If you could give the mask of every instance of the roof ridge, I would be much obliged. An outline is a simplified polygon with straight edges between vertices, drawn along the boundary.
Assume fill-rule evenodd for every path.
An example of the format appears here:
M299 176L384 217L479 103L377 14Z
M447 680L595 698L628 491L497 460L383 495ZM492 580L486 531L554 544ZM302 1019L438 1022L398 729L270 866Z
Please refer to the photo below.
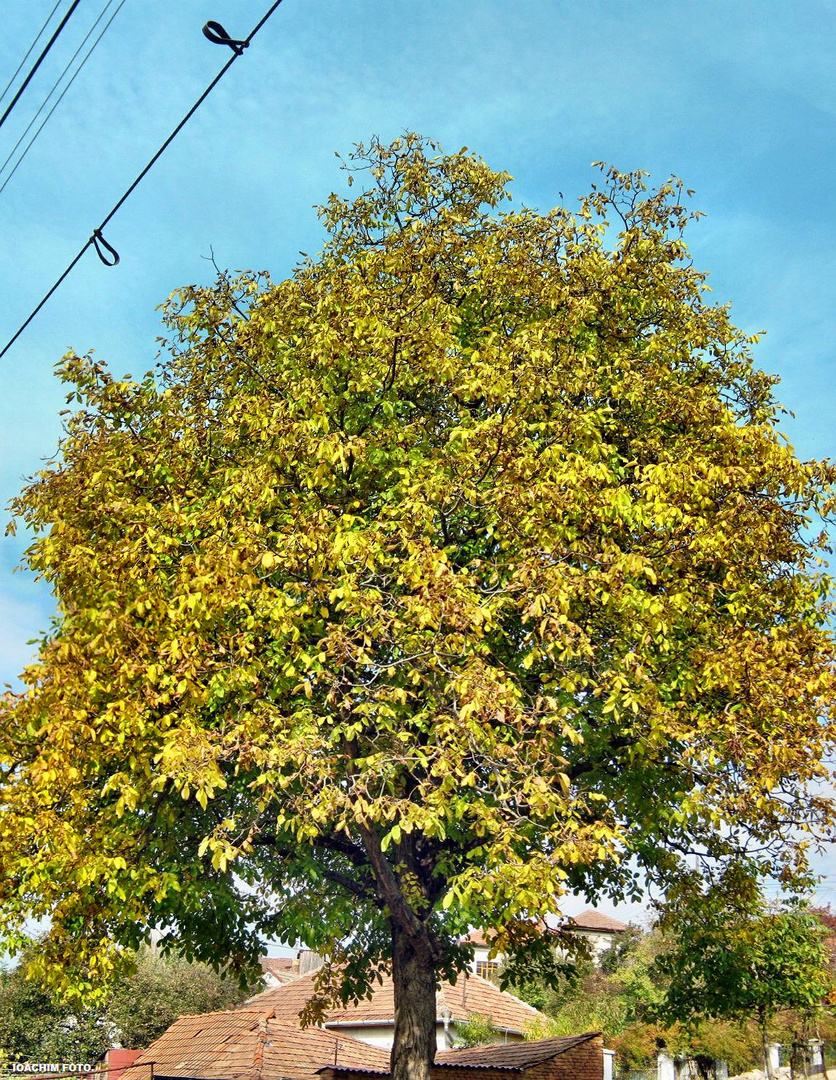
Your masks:
M275 1009L255 1008L248 1007L246 1002L242 1005L226 1009L210 1010L197 1013L191 1013L180 1014L173 1023L177 1023L180 1020L196 1018L202 1016L233 1015L240 1015L246 1013L254 1013L267 1019L275 1016Z

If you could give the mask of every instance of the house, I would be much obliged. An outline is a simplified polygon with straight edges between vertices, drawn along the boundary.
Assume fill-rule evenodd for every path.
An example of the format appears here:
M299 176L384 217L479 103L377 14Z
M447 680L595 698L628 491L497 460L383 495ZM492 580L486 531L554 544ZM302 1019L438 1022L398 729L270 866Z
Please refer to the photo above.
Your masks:
M511 994L501 991L491 982L474 974L462 973L456 983L443 982L436 996L437 1042L440 1051L453 1048L456 1025L478 1017L488 1019L507 1042L522 1041L527 1030L546 1019L540 1012ZM334 1033L344 1033L371 1045L387 1049L391 1048L394 1026L394 985L391 976L383 975L374 988L371 998L352 1005L328 1011L324 1024L325 1030ZM268 989L248 1001L242 1008L268 1009L282 1022L298 1025L300 1013L313 994L316 975L312 972L279 986Z
M625 923L590 908L579 915L568 920L563 929L587 942L593 962L598 963L603 955L629 928ZM464 941L473 946L474 954L471 969L474 973L486 978L497 978L503 959L501 954L490 957L491 939L481 930L473 930Z
M590 908L569 920L567 929L588 943L593 960L598 962L604 953L624 935L629 929L628 925L616 919L598 912Z
M597 963L603 955L629 928L627 924L590 908L574 918L568 919L563 929L588 942L592 959ZM323 960L316 952L302 948L297 953L295 957L279 958L264 957L260 960L267 988L271 989L284 984L299 976L313 972L322 966ZM483 930L474 930L463 940L473 946L473 959L470 969L472 973L487 979L497 979L503 958L501 954L490 957L491 941Z
M487 979L494 979L498 977L503 958L501 954L490 957L491 942L483 930L474 930L463 940L473 946L473 959L470 970L475 974Z
M389 1077L389 1052L341 1032L315 1027L303 1028L276 1015L269 1007L249 1008L182 1017L131 1064L131 1080L326 1080L369 1080L369 1076ZM605 1080L603 1043L598 1032L570 1037L476 1047L439 1053L433 1068L433 1080Z

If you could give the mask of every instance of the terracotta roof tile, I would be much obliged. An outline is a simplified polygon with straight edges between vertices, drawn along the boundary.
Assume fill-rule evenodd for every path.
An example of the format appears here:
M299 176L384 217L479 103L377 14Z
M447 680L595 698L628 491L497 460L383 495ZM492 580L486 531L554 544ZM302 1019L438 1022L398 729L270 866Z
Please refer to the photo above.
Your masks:
M223 1078L227 1080L254 1080L258 1076L257 1059L264 1026L271 1013L270 1009L245 1009L223 1012L185 1016L177 1021L136 1060L135 1065L153 1062L155 1075Z
M466 937L462 939L462 942L474 945L478 947L490 947L496 936L495 931L480 929L472 929ZM539 922L539 929L544 935L553 932L542 918Z
M343 1067L369 1068L388 1073L390 1056L388 1051L363 1043L347 1034L335 1033L315 1027L290 1029L287 1025L268 1021L268 1038L264 1050L263 1076L270 1079L281 1077L296 1080L312 1080L319 1068L336 1064Z
M465 973L461 975L455 985L443 982L439 996L438 1006L450 1008L454 1020L467 1021L476 1014L489 1018L497 1029L521 1033L534 1022L544 1019L543 1014L510 993L501 991L491 982L477 975Z
M188 1077L200 1080L313 1080L318 1069L335 1064L389 1070L389 1052L362 1043L346 1034L337 1034L315 1027L300 1029L297 1016L291 1024L274 1019L270 1008L245 1008L238 1010L181 1017L136 1060L136 1065L153 1063L155 1077Z
M455 985L448 982L443 983L437 997L437 1013L448 1008L454 1020L465 1021L477 1014L491 1019L494 1025L502 1030L521 1033L533 1022L543 1018L541 1013L512 995L501 991L491 982L473 974L462 974ZM357 1004L330 1011L325 1018L327 1027L375 1022L390 1023L394 1020L394 988L391 976L383 976L382 983L376 985L372 997ZM267 1008L274 1010L276 1017L286 1022L298 1022L298 1016L313 993L315 974L310 974L285 985L266 990L249 1001L244 1008Z
M300 1014L314 993L316 973L309 973L284 985L270 988L258 994L242 1005L241 1009L259 1008L268 1010L279 1020L298 1026Z
M262 970L277 971L292 971L298 969L298 960L293 957L274 957L262 956L259 960Z
M624 932L628 930L628 925L616 919L591 909L589 909L569 920L568 928L584 929L608 932Z

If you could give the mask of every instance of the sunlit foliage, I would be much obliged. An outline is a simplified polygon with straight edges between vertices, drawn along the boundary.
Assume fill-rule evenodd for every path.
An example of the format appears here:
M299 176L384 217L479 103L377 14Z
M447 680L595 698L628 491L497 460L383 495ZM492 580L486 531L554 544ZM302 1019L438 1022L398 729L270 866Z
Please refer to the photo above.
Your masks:
M343 992L361 991L370 971L393 955L402 1003L425 999L437 969L452 974L466 959L456 939L470 925L495 928L502 952L535 956L543 915L557 910L567 889L616 897L634 893L644 875L661 886L678 877L692 854L794 877L804 866L798 834L830 822L830 803L815 792L831 742L832 642L812 523L830 509L832 469L798 459L777 432L772 379L752 366L749 341L708 299L682 239L690 214L678 181L648 192L640 174L609 171L575 211L503 210L508 179L465 150L447 157L414 135L360 149L347 166L366 186L357 198L331 197L321 212L327 245L278 285L255 273L179 291L163 309L170 336L160 368L139 380L114 378L100 360L68 354L60 368L74 405L59 452L14 504L18 517L37 533L27 563L54 588L59 612L21 693L2 705L0 836L2 924L12 937L28 917L50 917L52 929L39 965L84 992L108 975L114 942L134 946L156 925L198 957L252 960L264 935L297 938L344 961Z

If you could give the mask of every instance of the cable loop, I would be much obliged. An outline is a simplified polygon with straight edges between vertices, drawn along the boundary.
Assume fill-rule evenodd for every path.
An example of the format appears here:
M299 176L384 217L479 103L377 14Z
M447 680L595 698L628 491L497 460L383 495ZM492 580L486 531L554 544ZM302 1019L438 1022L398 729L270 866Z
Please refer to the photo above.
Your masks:
M204 29L207 38L214 42L218 29L223 34L216 41L221 44L229 44L235 54L225 64L122 195L91 236L25 320L0 351L0 359L8 352L60 287L84 256L90 246L94 246L100 259L105 265L114 266L119 262L119 255L103 238L102 231L117 213L195 113L241 54L269 20L284 0L273 0L272 4L254 27L244 42L227 41L225 32L219 24L208 23ZM112 259L106 258L103 248L111 255Z
M116 266L120 261L120 257L118 253L104 238L100 230L96 229L91 236L90 241L93 245L98 256L103 264L110 267ZM109 258L106 252L113 258Z
M217 21L211 20L206 23L202 29L203 34L211 43L229 46L237 56L240 56L249 45L248 41L232 39L223 26Z

